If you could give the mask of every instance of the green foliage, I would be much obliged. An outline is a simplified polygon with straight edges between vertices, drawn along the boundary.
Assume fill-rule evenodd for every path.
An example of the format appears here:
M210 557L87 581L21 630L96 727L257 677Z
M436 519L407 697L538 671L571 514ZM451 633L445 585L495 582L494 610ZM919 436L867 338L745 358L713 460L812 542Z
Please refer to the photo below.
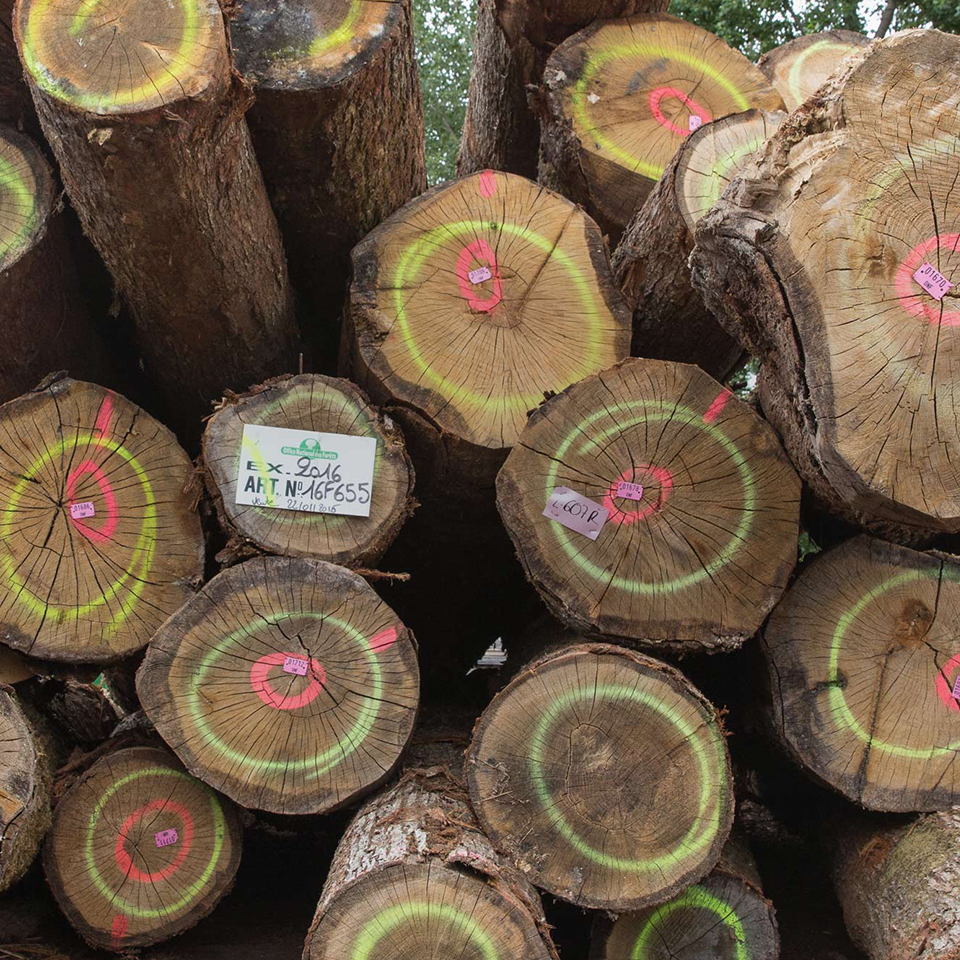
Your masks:
M800 564L810 556L820 553L822 548L812 539L807 531L801 531L798 543L798 557Z
M415 41L423 96L426 133L426 155L428 179L431 184L452 178L465 114L472 57L472 45L476 8L475 0L413 0Z

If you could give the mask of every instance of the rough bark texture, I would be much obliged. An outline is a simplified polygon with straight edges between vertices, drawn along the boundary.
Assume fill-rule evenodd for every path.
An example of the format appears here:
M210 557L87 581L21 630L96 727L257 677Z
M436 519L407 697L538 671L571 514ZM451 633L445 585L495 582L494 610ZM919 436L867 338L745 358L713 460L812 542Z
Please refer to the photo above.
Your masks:
M957 960L960 956L960 912L956 893L960 883L960 808L956 807L909 821L877 818L845 821L837 839L834 856L834 881L848 931L855 942L865 951L870 960Z
M179 91L115 103L102 99L97 113L88 100L51 87L42 70L58 73L66 64L43 62L43 53L23 38L62 30L72 41L95 40L99 19L111 16L109 8L90 17L90 27L76 32L69 25L69 10L42 21L30 1L18 5L14 27L28 77L43 130L59 162L65 187L87 233L104 259L134 317L145 365L173 425L192 443L199 435L200 419L229 388L236 391L294 367L296 355L292 297L279 233L258 169L243 114L250 96L233 71L220 10L212 0L204 0L197 17L209 31L209 44L198 67L179 78ZM154 15L152 7L140 4L126 15L131 26ZM124 64L131 55L118 40L115 54ZM96 80L81 73L75 84ZM79 59L83 47L67 51Z
M333 50L321 63L273 52L272 46L285 39L284 10L270 11L271 3L246 3L232 30L240 70L256 92L256 102L247 115L255 150L285 242L294 286L301 298L303 335L319 347L324 369L332 365L337 345L337 328L347 287L350 249L376 226L426 187L422 99L414 57L410 0L364 5L389 11L368 31L372 36L354 35L346 58ZM309 7L309 3L288 4L288 10Z
M528 105L528 95L541 85L546 61L553 48L578 30L595 20L666 10L670 0L526 0L480 0L473 50L474 57L469 90L469 100L457 164L457 175L461 176L488 168L536 178L539 147L539 126L536 114Z
M698 226L691 275L709 310L762 361L759 400L816 500L846 521L907 544L960 528L960 479L948 453L957 436L952 417L955 352L950 333L958 315L949 296L938 302L913 280L913 272L927 259L949 277L954 268L955 235L945 233L954 217L950 187L959 170L952 144L958 124L951 100L958 80L958 38L932 31L908 31L852 53L842 76L834 78L789 118Z
M34 388L47 374L67 368L75 376L99 381L107 370L100 335L89 318L65 230L64 218L50 167L34 142L11 127L0 126L0 325L3 331L4 348L0 354L0 402L6 402Z
M692 287L687 259L694 246L694 227L712 198L711 185L718 195L734 174L738 164L772 134L785 115L752 110L703 125L688 137L626 230L611 259L616 281L634 310L633 356L693 362L722 381L730 372L744 351L739 343L725 331L705 307L701 295Z

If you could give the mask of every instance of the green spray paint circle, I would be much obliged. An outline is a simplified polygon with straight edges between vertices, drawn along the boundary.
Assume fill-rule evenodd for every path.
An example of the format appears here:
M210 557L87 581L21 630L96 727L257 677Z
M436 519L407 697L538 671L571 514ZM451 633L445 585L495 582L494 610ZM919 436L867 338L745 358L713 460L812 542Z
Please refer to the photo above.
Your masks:
M696 215L698 220L704 214L716 203L726 182L730 180L732 175L736 173L745 157L756 152L767 138L758 136L740 145L717 159L708 172L709 178L709 190L704 196L701 206Z
M750 955L742 922L734 909L722 900L714 896L702 886L697 885L689 888L676 898L656 908L645 920L630 955L630 960L646 960L652 956L651 947L656 945L655 938L660 936L657 926L678 910L690 909L705 910L715 915L721 923L733 933L735 945L735 960L749 960Z
M27 245L36 228L38 218L35 193L23 175L23 170L0 154L0 196L3 200L2 209L5 224L20 224L6 238L0 237L0 265L12 254L16 254Z
M354 28L359 17L361 0L352 0L344 20L336 28L321 36L316 37L310 45L308 52L309 56L314 58L319 57L346 43L354 37Z
M499 960L499 953L491 938L472 916L457 908L446 904L416 900L402 903L382 911L364 925L357 935L351 955L350 960L369 960L383 938L389 935L394 929L413 919L429 923L438 920L462 930L468 941L476 947L483 960Z
M831 48L841 51L850 51L854 49L854 45L826 39L822 39L811 45L799 54L788 72L787 85L794 99L800 104L806 99L803 94L801 79L801 73L807 59L815 53ZM841 57L846 54L841 54L838 58L838 62Z
M425 381L450 400L456 399L484 405L491 404L491 395L468 390L433 371L426 359L410 328L406 305L408 298L404 291L409 284L416 284L418 275L425 262L448 241L470 236L474 237L491 228L489 221L471 220L444 224L431 230L403 250L396 267L392 284L396 322L400 338L406 348L415 367ZM585 325L589 338L584 347L582 362L571 373L568 383L582 379L599 368L600 358L597 335L601 320L588 280L570 255L559 249L554 243L525 225L498 223L497 229L538 249L560 264L566 273L571 287L577 292L586 318ZM525 412L543 401L543 389L534 393L520 393L496 399L506 409Z
M712 562L694 572L664 581L651 582L631 580L609 572L584 556L583 538L560 525L543 518L567 557L581 570L597 580L628 593L654 596L678 591L708 579L729 562L747 541L753 525L756 502L756 482L749 464L737 446L715 424L704 421L703 415L683 405L658 401L637 400L611 405L590 415L568 434L551 457L545 483L545 503L557 485L557 477L564 456L582 433L600 418L622 412L627 418L603 430L596 439L586 441L576 452L580 455L588 453L611 435L639 424L665 422L692 425L718 443L735 466L743 491L743 503L736 528ZM651 413L635 414L637 408Z
M829 700L833 721L838 727L851 730L860 741L868 745L870 749L890 756L926 760L943 757L955 757L960 749L960 740L940 747L934 746L923 749L906 747L873 738L862 726L853 714L846 701L839 676L839 658L841 645L849 628L866 607L881 597L888 591L904 584L918 581L932 577L932 573L918 570L894 575L864 594L840 616L832 638L829 661Z
M91 815L85 835L84 854L88 873L97 889L113 908L119 905L128 915L141 919L155 919L168 917L179 912L204 892L208 881L216 869L221 855L226 832L226 826L222 810L215 794L202 783L177 770L159 766L133 771L114 782L97 802ZM103 878L96 861L93 848L94 833L102 812L112 796L126 784L149 776L171 777L184 780L203 789L209 799L214 825L214 843L209 860L199 878L187 887L175 902L157 908L142 908L122 897L119 890L108 885Z
M356 719L343 740L311 757L306 757L299 760L258 760L232 748L210 728L201 704L200 688L213 663L231 646L247 637L252 630L248 625L232 632L211 648L201 660L199 668L189 688L188 706L191 717L206 739L204 745L213 744L219 753L240 767L260 771L281 772L292 769L304 771L306 780L316 779L338 766L354 753L370 733L379 715L379 708L384 694L382 673L379 661L366 636L344 621L323 612L298 611L277 613L269 618L262 618L262 624L275 625L286 620L303 618L330 623L345 633L360 649L369 666L372 679L372 692L362 698L363 704Z
M98 433L83 433L49 447L24 471L8 498L6 507L0 515L0 543L5 544L13 529L16 519L16 511L24 492L36 485L36 474L55 457L74 452L82 446L106 449L117 455L131 468L144 494L143 518L129 565L101 594L85 604L52 609L48 598L39 597L29 589L9 553L5 551L0 563L7 580L7 590L13 594L14 600L43 621L51 619L58 623L68 620L78 620L115 600L126 586L127 592L116 608L110 608L111 620L103 626L103 637L113 637L136 606L147 584L155 552L158 526L157 504L151 483L138 459L121 443L102 436Z
M716 841L720 824L720 806L724 795L723 778L718 772L727 764L721 735L710 722L704 721L704 727L715 735L713 754L697 737L698 731L674 709L649 694L630 687L614 684L602 684L590 690L571 691L557 698L540 717L533 732L531 753L528 762L529 777L536 797L551 819L551 826L579 853L600 867L639 874L654 872L662 873L664 868L671 866L682 856L693 856ZM581 838L566 820L545 785L546 775L543 768L543 752L550 730L564 711L578 701L587 700L592 704L603 699L625 700L656 712L678 730L690 746L697 762L700 790L697 814L691 827L672 852L651 858L624 858L612 856L597 849ZM716 780L717 790L711 802L710 779Z

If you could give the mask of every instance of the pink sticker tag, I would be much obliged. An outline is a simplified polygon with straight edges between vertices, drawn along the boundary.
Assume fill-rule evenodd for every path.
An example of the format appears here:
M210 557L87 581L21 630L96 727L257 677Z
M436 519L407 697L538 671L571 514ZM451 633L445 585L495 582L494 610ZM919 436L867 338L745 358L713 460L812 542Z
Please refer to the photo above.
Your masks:
M643 497L643 493L644 489L642 485L620 479L617 486L616 496L636 501L640 501Z
M701 126L703 121L701 117L692 113L688 118L689 122L689 129L691 133Z
M960 672L957 676L952 691L952 697L957 700L960 700Z
M607 508L565 487L556 487L553 492L543 513L544 516L574 531L582 534L595 541L609 516Z
M155 833L155 842L157 847L160 848L171 845L177 842L179 838L176 828L172 828Z
M468 277L470 283L475 285L490 279L492 275L490 268L486 266L482 266L469 272Z
M917 269L913 275L914 280L937 300L941 300L947 292L953 285L935 268L930 264L925 262Z
M283 664L283 671L289 673L301 676L306 676L308 669L308 660L294 657L286 657Z
M81 503L74 503L70 505L70 514L73 519L83 519L95 516L95 505L91 502L83 502Z

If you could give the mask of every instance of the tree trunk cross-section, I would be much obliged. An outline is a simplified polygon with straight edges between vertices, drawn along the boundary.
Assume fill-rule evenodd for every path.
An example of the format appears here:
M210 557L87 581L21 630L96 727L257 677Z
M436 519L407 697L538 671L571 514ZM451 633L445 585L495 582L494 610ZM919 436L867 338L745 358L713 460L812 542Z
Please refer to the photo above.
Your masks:
M206 425L202 446L206 481L224 529L232 538L221 558L228 559L260 551L291 556L313 557L348 566L373 564L381 557L413 509L413 471L399 428L372 408L363 393L349 381L316 375L302 375L269 381L244 395L229 397ZM255 507L235 502L244 424L250 424L331 434L373 437L377 442L369 517L315 513Z
M304 335L316 334L321 351L336 351L336 331L347 285L350 249L383 220L426 188L422 102L415 62L409 0L288 0L282 3L247 0L231 29L239 68L256 91L256 102L247 116L256 152L284 238L292 279L311 316Z
M705 875L716 863L731 826L734 800L726 745L713 708L678 671L658 661L620 647L579 643L547 654L525 666L488 707L477 724L467 756L467 779L474 808L490 840L537 886L580 906L617 911L633 910L662 902Z
M497 478L497 505L527 575L554 614L574 629L592 636L653 646L715 650L735 648L756 632L781 595L796 561L801 485L769 426L718 382L693 366L632 358L569 388L536 410ZM608 509L609 517L594 541L542 514L558 487L567 488ZM642 486L639 501L619 493L621 480Z
M758 62L758 67L781 95L788 111L793 111L812 96L840 67L844 58L856 49L871 42L866 36L852 31L838 29L798 37L766 53Z
M241 853L241 823L234 806L185 773L169 752L148 746L119 750L96 762L67 792L56 807L53 826L43 851L46 878L62 910L81 936L93 946L123 953L156 943L187 930L212 911L233 884Z
M304 960L354 960L455 958L459 960L558 960L537 892L495 852L477 824L459 775L462 757L450 748L445 759L441 750L434 765L410 768L399 783L368 802L352 821L338 847L305 943Z
M960 126L954 95L960 80L960 37L910 30L851 54L845 72L794 113L698 226L691 275L712 313L761 360L760 395L762 405L816 499L846 520L911 543L938 532L960 530L960 466L952 452L960 435L955 420L960 344L955 333L960 323L955 286L938 301L913 275L927 264L953 283L960 282L960 237L954 225L960 211L960 194L951 188L960 173L956 144Z
M204 550L192 464L170 431L123 397L93 384L66 379L0 406L0 640L30 656L69 662L113 662L142 649L163 621L193 593L202 576Z
M773 134L786 114L751 110L709 122L695 130L682 144L652 192L630 222L611 260L615 279L634 311L633 356L694 362L716 378L724 380L742 354L742 348L707 311L699 294L692 287L687 259L694 246L695 225L708 212L741 165Z
M763 895L755 863L743 839L733 834L724 848L718 865L707 877L664 904L621 916L613 923L600 915L595 922L591 945L591 960L776 960L779 956L779 934L773 906Z
M861 536L820 557L797 578L765 628L763 645L771 675L775 726L796 759L816 777L867 808L901 812L940 809L960 802L960 702L951 695L960 671L960 643L955 626L960 615L960 564L943 555L920 553Z
M609 21L597 21L559 46L550 57L544 73L546 97L539 170L539 181L582 205L615 243L686 137L698 126L724 116L754 108L770 111L784 108L781 98L754 64L715 36L694 25L663 13Z
M11 688L0 685L0 892L5 891L20 879L32 863L51 824L50 797L53 761L35 727L23 712Z
M344 568L316 560L263 557L232 567L218 575L158 631L137 676L138 694L150 719L192 773L245 806L282 813L319 813L336 808L384 781L391 774L412 732L419 699L419 676L415 643L410 633L361 577Z
M836 842L833 868L835 887L849 934L871 960L960 960L960 916L957 909L957 885L960 869L960 811L956 808L929 814L905 824L893 824L847 821Z
M233 74L223 19L217 0L135 1L23 0L16 7L14 29L43 129L59 162L65 186L86 231L105 260L134 316L148 374L153 378L178 430L196 439L200 419L227 389L242 390L268 376L290 371L296 358L293 302L279 233L254 156L243 114L247 96Z
M530 89L541 87L544 66L551 51L573 33L595 20L666 10L669 0L479 0L468 104L456 172L462 176L488 168L510 172L532 178L536 176L539 141L539 124L528 104Z
M627 356L629 348L629 316L619 292L613 286L608 259L597 227L576 206L523 178L487 171L434 189L397 212L353 250L354 278L344 342L343 366L352 367L353 379L402 423L421 485L443 497L491 499L495 474L522 429L528 412L548 394Z

